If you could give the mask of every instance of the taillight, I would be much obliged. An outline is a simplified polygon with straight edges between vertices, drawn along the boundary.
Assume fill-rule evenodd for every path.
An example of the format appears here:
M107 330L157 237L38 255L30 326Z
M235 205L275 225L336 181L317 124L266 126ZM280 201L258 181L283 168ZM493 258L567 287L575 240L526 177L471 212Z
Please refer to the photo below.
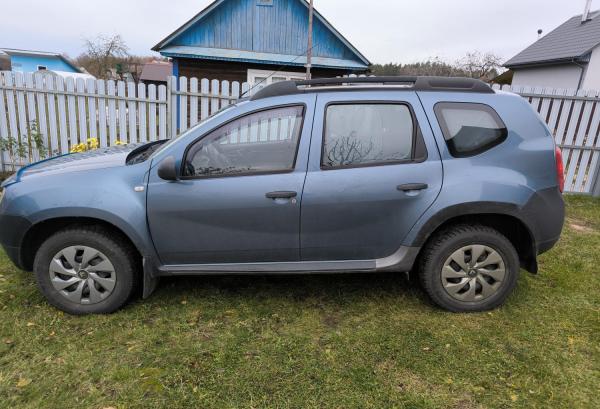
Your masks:
M563 162L562 153L559 147L556 147L555 153L556 165L557 179L559 187L561 194L564 190L565 180L564 170L564 166Z

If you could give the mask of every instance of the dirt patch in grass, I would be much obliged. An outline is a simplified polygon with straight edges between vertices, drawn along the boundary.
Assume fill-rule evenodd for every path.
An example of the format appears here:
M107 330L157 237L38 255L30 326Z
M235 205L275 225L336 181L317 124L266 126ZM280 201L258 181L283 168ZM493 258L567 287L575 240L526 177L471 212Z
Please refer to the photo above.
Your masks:
M582 233L594 233L598 231L594 228L586 224L584 221L570 218L566 218L566 224L571 228L577 232Z

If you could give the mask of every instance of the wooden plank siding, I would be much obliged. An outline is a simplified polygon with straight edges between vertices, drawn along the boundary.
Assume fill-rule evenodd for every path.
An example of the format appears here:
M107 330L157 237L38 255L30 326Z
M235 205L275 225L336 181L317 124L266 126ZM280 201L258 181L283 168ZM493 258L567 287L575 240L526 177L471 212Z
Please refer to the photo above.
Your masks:
M299 0L279 0L274 2L272 6L258 6L256 0L227 0L211 13L175 38L169 45L189 46L252 51L263 53L294 55L306 55L308 10ZM313 53L315 57L321 57L352 60L358 60L356 54L350 49L319 19L314 19L313 35L315 47Z
M251 69L263 70L273 72L279 68L280 71L306 73L306 69L299 67L286 67L282 68L267 64L254 64L238 62L218 61L187 59L179 59L179 76L190 78L206 78L210 80L216 79L222 81L226 80L232 82L236 81L242 83L248 81L248 70ZM314 68L312 71L313 78L325 78L341 76L348 74L348 70L330 69Z
M248 69L271 71L305 72L308 37L307 29L308 9L305 0L278 0L269 5L261 5L255 0L218 0L152 49L174 60L173 75L180 76L243 82L248 80ZM371 63L316 11L313 30L313 75L318 78L339 76L354 73L365 73Z

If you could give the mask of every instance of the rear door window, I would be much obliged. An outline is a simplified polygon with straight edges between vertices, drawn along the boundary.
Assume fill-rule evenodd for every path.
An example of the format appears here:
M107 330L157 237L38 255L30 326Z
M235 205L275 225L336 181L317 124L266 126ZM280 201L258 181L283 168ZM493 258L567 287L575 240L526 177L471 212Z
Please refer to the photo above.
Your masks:
M468 157L477 155L490 149L500 144L507 138L508 132L506 127L497 113L489 105L474 103L454 103L444 102L436 104L435 112L450 152L455 157Z
M399 163L412 160L415 126L412 115L407 105L390 103L370 103L366 104L354 103L328 105L326 112L325 127L321 167L326 169Z

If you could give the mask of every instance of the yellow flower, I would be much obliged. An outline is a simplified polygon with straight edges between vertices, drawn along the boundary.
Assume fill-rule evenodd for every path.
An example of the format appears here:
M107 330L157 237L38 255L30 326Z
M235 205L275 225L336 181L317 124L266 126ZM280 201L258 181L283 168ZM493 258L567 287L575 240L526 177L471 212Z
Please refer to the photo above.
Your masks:
M89 150L97 149L99 146L99 142L97 138L89 138L87 141L87 146Z
M98 138L89 138L86 142L78 144L72 146L70 152L73 153L78 153L85 152L89 150L94 150L100 148L100 144ZM116 140L114 144L115 146L122 145L126 145L128 143L120 140Z
M85 152L87 149L87 145L85 144L78 144L73 146L72 145L70 152L73 153L78 153Z

